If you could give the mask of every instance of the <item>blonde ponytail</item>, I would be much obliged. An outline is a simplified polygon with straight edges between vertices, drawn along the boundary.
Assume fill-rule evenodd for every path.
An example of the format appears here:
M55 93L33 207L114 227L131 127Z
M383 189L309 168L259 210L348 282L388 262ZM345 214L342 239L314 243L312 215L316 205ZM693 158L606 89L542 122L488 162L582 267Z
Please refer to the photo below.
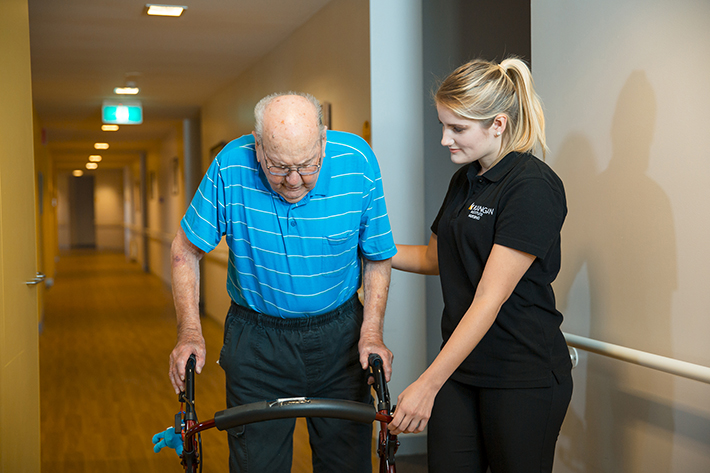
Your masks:
M459 67L442 82L435 95L435 101L463 118L481 121L485 127L490 126L497 115L502 114L507 116L508 122L503 137L501 157L512 151L523 152L532 152L536 146L540 147L544 159L547 149L545 135L545 123L541 100L535 92L531 72L525 63L517 58L509 58L497 64L481 60L471 61Z

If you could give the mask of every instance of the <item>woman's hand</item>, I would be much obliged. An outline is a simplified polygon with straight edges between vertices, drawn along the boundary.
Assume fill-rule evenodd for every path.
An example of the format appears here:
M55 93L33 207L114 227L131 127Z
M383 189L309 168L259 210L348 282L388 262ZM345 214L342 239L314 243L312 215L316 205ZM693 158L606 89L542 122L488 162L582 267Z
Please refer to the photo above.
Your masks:
M420 378L409 386L398 396L395 414L388 427L391 432L396 435L402 433L417 433L423 431L427 424L430 417L435 397L438 392L433 386Z

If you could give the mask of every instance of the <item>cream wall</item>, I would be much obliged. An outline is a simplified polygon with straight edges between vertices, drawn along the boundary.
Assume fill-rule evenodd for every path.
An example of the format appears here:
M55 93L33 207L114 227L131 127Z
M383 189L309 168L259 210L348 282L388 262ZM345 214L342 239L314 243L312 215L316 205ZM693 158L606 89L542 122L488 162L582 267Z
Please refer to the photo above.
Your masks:
M710 2L690 0L599 0L595 2L569 2L561 0L532 0L533 74L546 108L550 153L548 161L565 182L570 214L563 230L563 268L555 287L561 310L566 314L563 331L703 365L710 366L710 319L707 315L710 304L710 213L707 202L710 198L710 158L705 141L710 125L708 79L710 75ZM575 393L559 442L556 472L710 472L710 386L596 355L582 354L580 366L574 370Z
M253 131L253 108L262 97L274 92L294 90L312 93L318 100L332 103L332 129L362 134L363 122L370 119L369 35L368 0L332 0L283 42L242 74L237 80L207 102L202 109L202 141L204 169L209 165L209 148L221 141L228 141Z
M179 225L179 221L185 211L182 178L183 138L181 124L176 122L175 126L168 135L161 140L154 150L149 150L147 156L147 187L148 227L147 234L149 241L149 268L151 272L159 276L168 286L171 282L170 269L170 245ZM177 188L172 184L175 177L177 181ZM176 158L178 167L173 166Z
M98 250L122 251L124 247L123 222L123 171L119 169L100 169L95 174L95 186L94 190L95 208L96 246Z
M332 109L332 128L362 135L364 121L370 121L369 4L367 0L333 0L322 9L273 50L239 76L237 80L207 102L201 110L203 170L211 163L210 148L222 141L229 141L253 130L253 109L260 98L274 92L293 90L311 93L321 101L330 102ZM203 300L206 313L220 321L224 319L230 302L225 290L227 253L223 245L206 256L203 268Z
M98 250L123 251L124 244L123 169L100 169L90 172L94 179L94 222L96 247ZM65 250L71 248L70 227L70 209L69 192L70 180L74 178L69 170L59 170L54 177L53 189L48 190L53 196L49 203L50 207L45 207L44 212L50 212L52 216L45 217L56 221L57 240L56 247ZM51 238L52 229L45 226L46 238ZM53 251L53 255L58 254L52 247L48 247L47 251ZM55 201L57 206L52 206Z
M69 206L69 178L73 177L69 171L57 171L55 178L57 193L56 197L57 199L56 216L57 220L57 234L58 246L61 250L70 248Z

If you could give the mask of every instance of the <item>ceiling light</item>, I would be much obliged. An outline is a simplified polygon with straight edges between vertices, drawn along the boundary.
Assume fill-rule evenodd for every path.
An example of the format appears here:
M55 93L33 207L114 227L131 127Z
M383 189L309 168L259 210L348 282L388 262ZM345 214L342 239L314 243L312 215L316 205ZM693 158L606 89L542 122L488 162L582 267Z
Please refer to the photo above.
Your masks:
M117 131L119 130L119 126L117 125L108 125L106 124L101 126L102 131Z
M127 86L125 87L118 87L114 88L114 93L120 95L137 95L140 89L137 87L131 87Z
M96 169L98 168L98 164L93 162L88 162L90 163L86 163L85 168L91 170Z
M72 175L76 177L81 177L83 175L83 171L79 169L72 171Z
M182 13L188 7L184 6L168 5L146 4L147 10L147 15L160 16L164 16L179 17Z
M89 160L90 162L94 162L96 163L101 162L102 158L102 156L98 155L91 155L89 156Z
M95 143L94 146L95 149L100 149L104 150L109 148L109 144L107 143Z

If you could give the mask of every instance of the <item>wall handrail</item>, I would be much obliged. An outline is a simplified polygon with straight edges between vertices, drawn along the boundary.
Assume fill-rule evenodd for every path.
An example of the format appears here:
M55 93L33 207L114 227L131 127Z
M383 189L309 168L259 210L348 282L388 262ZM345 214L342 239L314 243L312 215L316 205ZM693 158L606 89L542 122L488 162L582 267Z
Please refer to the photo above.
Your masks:
M628 362L676 375L710 384L710 367L695 364L637 350L572 334L563 333L568 345L576 348Z

